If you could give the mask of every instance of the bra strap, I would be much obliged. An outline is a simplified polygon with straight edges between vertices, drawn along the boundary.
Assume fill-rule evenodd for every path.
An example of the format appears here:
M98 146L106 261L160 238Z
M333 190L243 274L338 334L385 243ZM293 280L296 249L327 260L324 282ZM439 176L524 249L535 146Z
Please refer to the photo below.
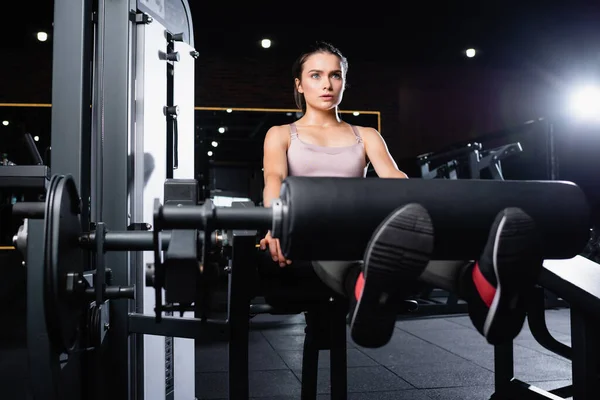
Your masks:
M362 137L360 135L357 127L353 125L350 125L356 137L357 143L362 143L363 141Z
M291 123L290 125L290 129L291 139L296 139L298 137L297 130L295 123Z

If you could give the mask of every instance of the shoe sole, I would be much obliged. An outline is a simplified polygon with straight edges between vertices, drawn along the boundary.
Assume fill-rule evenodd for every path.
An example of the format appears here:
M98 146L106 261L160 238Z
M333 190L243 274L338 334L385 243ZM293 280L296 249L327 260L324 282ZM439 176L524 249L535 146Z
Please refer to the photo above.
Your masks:
M433 228L430 217L425 208L417 204L410 204L396 210L392 215L384 220L376 230L367 247L364 259L364 273L365 283L362 294L356 305L351 322L351 335L354 342L360 346L372 348L380 347L389 342L393 333L398 312L393 306L395 297L402 296L400 286L414 280L421 275L428 263L434 246Z
M512 340L518 333L522 327L526 316L526 309L523 292L534 285L542 267L542 260L536 257L536 248L539 242L534 221L524 211L514 208L506 210L498 225L494 240L493 255L493 263L497 284L496 291L484 322L483 333L490 343L499 343Z

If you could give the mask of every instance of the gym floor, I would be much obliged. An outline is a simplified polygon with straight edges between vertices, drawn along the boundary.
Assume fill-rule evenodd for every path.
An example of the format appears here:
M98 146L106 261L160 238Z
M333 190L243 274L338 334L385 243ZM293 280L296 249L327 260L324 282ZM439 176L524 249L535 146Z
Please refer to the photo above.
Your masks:
M376 399L413 400L437 399L450 400L488 400L493 392L494 374L493 349L473 327L467 314L398 320L392 340L384 347L377 349L362 348L353 343L348 333L348 400ZM287 316L258 315L251 320L250 347L250 394L252 399L277 400L300 399L302 355L304 332L304 319L303 315ZM571 383L570 362L543 348L537 343L526 325L516 340L514 350L516 378L546 390L558 388ZM228 351L226 342L207 346L197 345L197 399L227 399L227 369ZM569 309L554 309L546 311L548 328L555 338L570 346ZM329 399L329 353L322 350L319 361L318 400Z
M348 334L348 400L370 399L421 400L427 399L460 400L487 400L493 392L493 350L472 326L467 315L451 315L399 320L391 343L379 349L367 349L356 346ZM250 346L250 392L253 399L287 400L300 399L302 354L304 334L304 315L276 316L265 314L254 317L251 321ZM23 313L25 304L13 304L0 310L3 326L0 332L0 383L2 390L1 400L25 400L27 370ZM542 348L534 339L526 326L515 342L515 374L517 378L547 390L571 384L570 362ZM197 344L197 399L227 399L228 343L216 340L207 345ZM570 344L569 309L557 309L546 311L548 327L555 337L565 343ZM322 351L319 363L318 399L329 399L329 360L327 351Z

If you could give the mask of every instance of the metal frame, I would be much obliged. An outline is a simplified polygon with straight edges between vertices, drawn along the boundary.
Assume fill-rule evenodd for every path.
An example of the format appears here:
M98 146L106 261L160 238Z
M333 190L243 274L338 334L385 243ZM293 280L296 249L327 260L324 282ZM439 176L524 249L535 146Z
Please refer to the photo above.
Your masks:
M547 391L518 379L514 374L514 362L513 343L494 346L495 390L492 399L496 400L517 398L527 400L562 400L568 398L572 398L576 400L586 400L597 399L600 392L598 384L598 371L600 363L600 346L598 329L594 325L596 317L580 307L576 304L571 304L570 310L571 322L571 346L566 345L554 338L548 330L545 321L545 289L539 285L534 291L528 314L529 325L532 333L537 342L545 348L570 361L572 365L572 384L563 386L550 391Z
M135 132L135 95L133 82L135 59L136 22L132 15L138 8L138 0L98 0L96 11L91 0L55 0L51 127L51 164L52 174L69 174L73 176L82 200L81 230L89 231L91 222L104 222L111 230L125 231L130 224L128 196L130 189L130 150L134 150L138 144L129 132ZM106 396L121 398L125 392L130 399L144 399L142 380L144 374L141 335L130 335L129 317L141 311L141 298L134 301L112 301L110 329L107 335L111 350L103 352ZM119 285L134 283L140 289L144 287L144 280L136 272L141 261L135 252L107 252L105 263L111 267L114 282ZM189 6L186 0L176 0L182 5L189 24L186 33L186 42L193 44L193 32ZM41 230L30 231L32 243L39 239ZM30 262L42 266L42 260L32 257ZM110 162L104 162L103 157L110 157ZM132 215L137 208L132 204Z
M94 154L108 155L107 163L101 158L95 168L100 174L95 176L94 187L102 187L102 192L97 194L93 201L97 201L101 220L112 230L126 230L129 223L128 215L129 173L129 134L132 130L133 87L132 82L132 47L133 25L130 19L130 10L136 6L129 0L110 1L99 0L98 21L98 37L103 46L99 50L100 57L98 64L97 76L102 85L98 93L99 99L98 106L102 116L97 127L98 143L103 147ZM107 394L112 397L118 397L128 392L130 398L135 398L138 385L130 385L130 378L135 373L139 360L136 356L135 345L136 335L129 335L127 315L135 309L131 301L112 301L111 306L111 315L110 328L107 339L110 344L110 352L106 352L104 369L111 372L106 378L110 388ZM126 252L107 252L105 258L106 265L112 266L114 284L127 285L136 281L136 267L129 264Z
M248 352L249 328L248 319L251 311L261 313L296 313L305 312L307 324L303 349L301 387L301 399L316 399L317 391L319 352L323 350L330 350L331 399L345 399L347 395L347 353L346 330L347 300L339 298L335 299L331 298L318 302L313 299L307 300L304 310L295 303L292 310L278 309L269 305L254 305L250 303L255 293L256 285L247 284L255 279L258 259L256 249L256 231L234 230L232 234L232 254L229 267L228 308L229 370L229 399L249 399L249 377Z
M127 135L131 124L129 117L131 107L130 80L130 41L129 0L113 1L99 0L97 13L93 15L92 0L55 0L54 31L51 140L53 150L51 156L51 174L71 174L75 179L82 201L82 230L88 230L91 221L100 218L113 229L121 230L127 227L127 157L128 150ZM107 385L108 395L115 396L129 390L130 359L127 329L128 302L114 302L109 337L112 352L107 353L105 369L111 384ZM115 281L126 284L132 280L125 253L109 253L106 257L107 263L112 266ZM92 100L92 72L90 63L93 58L93 20L94 16L100 28L96 33L96 41L101 47L96 48L95 81L102 84ZM97 108L96 123L92 131L92 102ZM110 163L102 163L103 152L113 155ZM111 102L102 102L103 97L110 98ZM111 183L104 186L104 180L109 178ZM111 193L106 193L103 188L111 189Z
M248 351L249 329L250 296L248 283L252 278L252 272L256 267L254 262L256 253L256 231L232 231L232 252L228 288L229 297L228 301L229 365L229 399L249 399L249 355Z
M88 61L92 58L91 40L92 36L91 12L91 0L55 0L54 17L54 26L52 96L51 141L55 150L51 153L52 174L72 174L82 197L82 225L87 227L89 222L88 203L90 192L90 164L88 160L91 148L90 135L84 135L83 132L90 132L91 126L91 68Z
M54 29L51 128L52 135L51 174L72 174L80 193L82 204L82 212L81 217L82 229L88 229L90 220L89 210L91 165L89 161L91 149L91 135L83 134L91 131L91 78L92 74L90 62L92 58L92 2L77 0L54 0ZM38 353L39 359L29 363L40 368L39 374L32 371L32 378L38 380L32 388L49 389L49 393L38 393L39 398L53 398L60 399L65 393L54 392L53 382L67 376L67 380L72 383L70 395L76 397L82 396L81 389L82 358L76 354L71 356L63 369L58 362L58 357L51 347L47 336L43 312L43 291L39 290L43 281L43 256L39 251L44 242L44 222L30 219L27 251L28 275L28 287L36 287L38 294L33 290L28 290L28 345L30 354ZM71 385L59 384L60 390Z

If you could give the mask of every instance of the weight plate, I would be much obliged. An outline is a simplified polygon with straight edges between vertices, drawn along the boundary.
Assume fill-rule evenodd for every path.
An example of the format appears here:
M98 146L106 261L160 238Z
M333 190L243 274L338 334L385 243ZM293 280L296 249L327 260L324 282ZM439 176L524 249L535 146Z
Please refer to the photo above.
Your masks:
M62 352L69 353L75 346L81 319L85 314L85 301L81 296L77 296L67 292L67 277L68 273L82 274L84 265L84 254L79 244L79 239L82 234L80 218L80 200L75 183L72 177L68 175L64 176L54 175L51 180L47 193L45 220L44 259L44 279L45 317L49 338L53 345Z

